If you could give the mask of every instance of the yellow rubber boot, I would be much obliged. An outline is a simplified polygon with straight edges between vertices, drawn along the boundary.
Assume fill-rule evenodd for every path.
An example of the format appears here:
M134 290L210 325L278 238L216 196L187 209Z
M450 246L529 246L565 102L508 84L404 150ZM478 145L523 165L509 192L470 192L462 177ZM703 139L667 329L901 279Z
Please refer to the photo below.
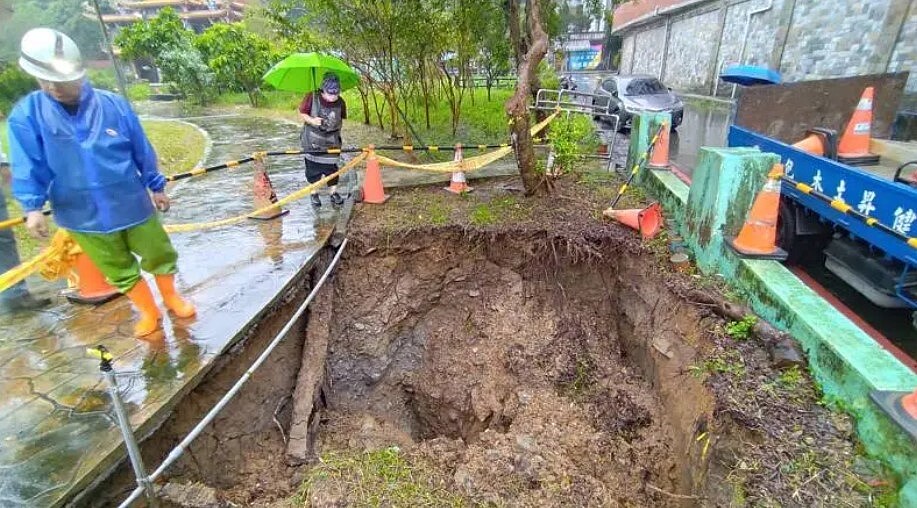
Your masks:
M126 295L129 298L140 315L139 319L135 325L134 332L135 337L142 337L151 334L160 328L160 322L161 314L156 304L152 293L147 283L141 278L137 283Z
M174 273L167 275L156 275L156 282L164 301L166 307L175 314L178 318L188 318L196 315L196 309L190 302L180 296L175 288L174 279Z

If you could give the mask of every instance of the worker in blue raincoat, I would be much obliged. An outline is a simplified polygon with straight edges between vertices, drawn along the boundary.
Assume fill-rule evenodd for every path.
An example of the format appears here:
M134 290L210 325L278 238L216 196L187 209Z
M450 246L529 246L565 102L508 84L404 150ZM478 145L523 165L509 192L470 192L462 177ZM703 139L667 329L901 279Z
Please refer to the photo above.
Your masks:
M166 180L158 171L156 155L131 107L123 98L110 92L94 89L86 80L79 49L69 37L53 29L37 28L26 33L21 40L20 66L38 80L42 90L29 94L14 107L8 121L12 174L12 192L27 214L27 226L35 236L47 236L46 218L40 211L47 201L51 202L57 224L68 231L110 283L128 296L141 315L134 329L136 336L148 335L158 329L161 315L148 285L141 276L140 268L154 275L166 307L179 317L192 317L195 313L195 307L177 293L174 282L178 258L155 210L168 211L170 201L164 192Z

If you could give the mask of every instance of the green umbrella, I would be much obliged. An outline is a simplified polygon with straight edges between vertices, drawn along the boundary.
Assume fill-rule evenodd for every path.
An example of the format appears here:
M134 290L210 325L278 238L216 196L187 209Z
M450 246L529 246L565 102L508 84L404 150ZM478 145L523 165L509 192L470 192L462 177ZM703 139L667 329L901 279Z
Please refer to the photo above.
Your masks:
M336 74L340 81L342 91L357 86L360 79L358 74L343 61L333 56L317 53L294 53L277 63L264 75L263 80L280 90L300 92L311 92L318 89L325 73L332 72Z

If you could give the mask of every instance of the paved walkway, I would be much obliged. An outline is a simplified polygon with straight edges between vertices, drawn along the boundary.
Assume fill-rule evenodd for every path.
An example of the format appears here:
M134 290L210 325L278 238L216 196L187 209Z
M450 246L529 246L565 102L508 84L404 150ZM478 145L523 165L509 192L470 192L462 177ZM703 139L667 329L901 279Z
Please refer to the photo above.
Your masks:
M54 298L54 306L40 312L0 316L0 507L42 507L62 505L125 456L112 408L96 362L85 355L85 349L102 343L113 352L124 399L137 435L147 434L166 417L172 407L202 379L218 356L233 344L297 275L326 241L337 215L328 204L316 213L305 200L292 206L289 216L267 223L253 222L221 230L172 235L180 256L180 285L198 307L198 318L188 321L165 320L163 333L141 341L131 337L132 309L124 297L96 308L71 305L57 294L61 284L35 283L37 294ZM166 223L205 221L244 213L252 208L250 166L244 166L181 182L170 190L175 206L164 218ZM210 133L214 143L209 162L221 162L261 150L297 146L298 129L286 123L239 117L193 120ZM286 195L304 184L300 158L271 159L269 170L279 196Z

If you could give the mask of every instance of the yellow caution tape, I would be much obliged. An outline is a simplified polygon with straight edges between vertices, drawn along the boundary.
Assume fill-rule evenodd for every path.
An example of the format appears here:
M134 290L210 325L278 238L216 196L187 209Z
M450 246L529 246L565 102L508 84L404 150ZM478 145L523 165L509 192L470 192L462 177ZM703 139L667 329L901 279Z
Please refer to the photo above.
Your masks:
M0 292L10 288L34 273L39 272L48 279L56 279L67 274L75 256L80 252L79 248L70 236L65 230L57 230L48 247L35 257L0 275Z
M299 154L302 152L299 150L285 150L284 153L287 154Z
M871 217L866 219L866 225L872 227L873 227L880 222L876 219Z
M232 161L228 161L224 164L229 168L239 166L239 164L240 164L238 160L234 160Z
M196 223L174 224L166 225L165 230L169 233L182 233L223 227L247 221L253 216L264 214L308 196L317 189L326 185L329 181L350 171L366 158L368 153L364 152L350 161L338 171L315 182L287 196L268 206L245 214L215 221Z
M914 248L917 248L917 238L909 238L907 242L908 245Z
M87 348L86 351L87 355L94 358L105 361L110 362L114 359L113 355L107 351L102 351L96 348Z
M428 146L428 150L432 152L437 151L439 151L439 147L437 146Z
M806 194L810 194L813 190L813 188L808 185L801 183L797 183L796 186L797 190Z
M403 151L404 151L408 152L413 151L414 147L411 145L405 145L402 147Z
M25 217L19 217L17 218L13 218L0 222L0 229L6 229L26 222Z
M330 149L328 149L327 152L329 154L339 154L341 153L341 149L339 148L336 149L334 148Z
M482 145L478 145L478 149L480 150L484 150L487 149L487 145L481 144Z
M380 163L384 165L431 172L444 173L449 173L458 171L469 172L479 169L500 159L512 152L512 147L506 146L494 151L473 157L467 158L461 161L452 161L439 163L419 164L412 164L399 161L377 154L376 156ZM554 112L544 120L534 126L530 130L530 134L535 135L546 127L553 119L557 117L558 112Z
M201 168L196 168L191 170L189 173L190 175L197 176L206 173L206 168L200 167Z

